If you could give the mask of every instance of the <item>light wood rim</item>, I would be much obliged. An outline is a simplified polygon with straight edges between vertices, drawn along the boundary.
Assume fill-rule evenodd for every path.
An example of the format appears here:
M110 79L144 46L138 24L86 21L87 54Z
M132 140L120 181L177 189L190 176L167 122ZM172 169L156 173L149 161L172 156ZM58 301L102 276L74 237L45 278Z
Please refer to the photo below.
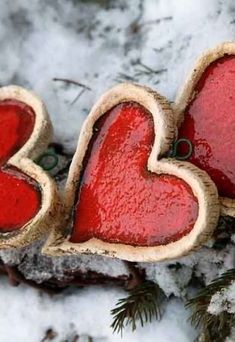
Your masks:
M6 233L0 233L0 248L2 249L17 248L26 246L41 238L50 231L52 223L54 223L57 219L60 206L59 197L55 183L47 173L39 166L34 163L33 159L37 158L47 147L50 141L52 134L52 127L46 108L40 99L32 92L20 87L14 85L0 88L0 101L10 99L20 101L30 106L35 113L35 125L32 133L29 139L21 149L13 156L8 160L7 165L11 165L16 167L24 173L35 180L39 184L41 192L41 208L34 218L17 231Z
M194 90L198 82L208 66L213 62L222 57L226 55L235 55L235 43L231 42L226 42L219 45L213 49L209 50L202 55L196 62L194 67L192 71L189 75L184 85L179 92L174 103L173 108L175 112L176 122L177 127L179 128L184 120L185 110L194 97ZM235 200L230 198L220 197L221 209L221 214L225 216L227 215L230 216L235 217Z
M165 158L158 160L163 154L167 152L175 136L175 128L173 112L165 98L148 88L130 84L121 84L116 86L104 94L92 109L83 126L79 137L77 149L72 161L66 186L65 197L66 212L64 224L68 227L76 191L82 167L82 162L86 152L88 144L92 136L93 126L97 119L113 107L123 102L133 101L140 104L152 113L155 126L155 133L157 131L155 142L148 160L148 169L158 174L165 173L174 175L182 179L189 184L198 200L199 206L199 214L194 227L190 233L179 240L163 246L149 247L136 247L129 245L109 243L94 238L84 243L72 243L68 241L69 237L65 238L65 232L60 230L61 225L56 227L44 247L43 252L52 255L75 255L80 253L105 255L136 262L149 262L177 258L186 254L191 250L199 246L210 237L217 223L220 209L218 198L217 190L214 184L205 172L188 163Z

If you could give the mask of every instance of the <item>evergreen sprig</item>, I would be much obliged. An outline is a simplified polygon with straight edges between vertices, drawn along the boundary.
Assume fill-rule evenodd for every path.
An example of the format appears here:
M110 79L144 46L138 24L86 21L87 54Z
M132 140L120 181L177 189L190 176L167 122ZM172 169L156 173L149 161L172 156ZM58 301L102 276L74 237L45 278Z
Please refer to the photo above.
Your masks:
M235 314L230 313L223 311L217 315L210 314L207 310L210 303L213 295L228 287L235 279L235 269L231 269L223 274L199 292L198 295L188 301L185 307L191 308L193 312L190 318L192 325L199 329L199 326L202 330L202 342L220 342L225 341L226 337L231 333L231 329L235 326Z
M122 334L123 330L126 326L130 325L133 331L136 329L138 320L143 328L144 324L150 322L154 319L160 320L161 316L161 306L164 298L164 294L160 288L157 284L150 281L145 281L141 284L128 291L130 296L118 300L115 308L111 310L111 314L113 317L113 321L111 325L113 331Z

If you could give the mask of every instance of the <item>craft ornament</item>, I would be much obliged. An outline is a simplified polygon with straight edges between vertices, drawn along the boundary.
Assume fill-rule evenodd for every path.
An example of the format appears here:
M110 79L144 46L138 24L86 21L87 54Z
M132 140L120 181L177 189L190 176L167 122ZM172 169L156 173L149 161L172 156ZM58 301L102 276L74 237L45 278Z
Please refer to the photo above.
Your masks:
M235 122L235 43L224 43L213 49L208 51L198 60L196 64L176 99L174 107L177 124L179 128L179 132L178 137L190 140L193 146L193 152L188 161L206 171L212 179L218 188L218 192L221 197L221 211L223 215L227 215L235 217L235 150L234 146ZM181 153L184 153L185 146L181 145Z
M0 249L13 248L25 246L39 239L48 234L52 225L57 219L60 206L59 199L56 186L53 181L34 161L46 148L51 139L52 127L45 107L39 98L29 91L16 86L0 87L0 209Z
M105 93L92 109L85 122L81 131L76 152L71 165L65 191L65 211L64 222L56 226L44 247L44 252L51 255L63 255L85 253L106 255L132 261L157 261L179 257L199 246L210 237L217 223L220 209L216 187L207 174L188 162L178 161L165 157L176 137L174 115L165 98L148 88L130 84L120 84ZM71 233L68 235L65 229L70 228Z

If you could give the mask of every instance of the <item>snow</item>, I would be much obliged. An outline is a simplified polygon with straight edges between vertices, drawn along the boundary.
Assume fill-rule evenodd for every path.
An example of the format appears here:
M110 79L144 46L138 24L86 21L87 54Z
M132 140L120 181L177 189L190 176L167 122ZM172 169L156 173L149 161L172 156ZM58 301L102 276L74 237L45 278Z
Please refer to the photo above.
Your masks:
M208 312L214 315L217 315L224 311L226 311L230 313L235 313L235 282L232 282L229 286L214 294L211 299L210 303L208 307Z
M146 275L148 279L158 283L161 288L168 297L172 294L177 297L185 298L190 290L191 289L187 287L191 279L193 274L205 282L205 284L209 284L214 279L229 269L234 267L234 243L228 243L225 248L219 250L213 249L207 242L207 246L204 246L198 250L191 253L187 256L180 259L167 262L162 262L155 264L140 264L139 266L145 269Z
M63 144L69 152L74 152L80 127L91 107L101 94L111 86L128 77L134 81L151 86L173 101L178 88L181 87L187 73L200 53L220 42L233 39L235 32L235 1L205 0L128 0L100 0L94 1L64 0L16 0L12 1L2 0L0 4L0 85L17 84L32 89L44 99L52 119L55 133L54 140ZM72 340L74 334L91 335L95 341L131 341L192 342L196 334L187 321L187 314L180 299L170 299L161 323L155 322L134 333L127 331L122 339L111 332L109 311L124 292L118 288L101 287L76 290L54 297L49 297L27 287L11 288L2 277L0 287L0 342L17 341L25 341L36 342L41 340L46 329L53 327L58 334L54 341ZM235 240L234 236L223 250L212 249L213 242L181 259L157 264L138 265L146 270L147 278L157 282L168 297L175 296L181 298L186 296L191 278L194 274L208 283L217 276L234 265L234 246ZM55 274L62 277L64 268L96 271L113 276L128 274L128 270L122 261L86 256L68 260L61 259L53 261L40 255L35 259L40 245L15 253L1 253L1 257L10 264L18 263L26 254L26 259L21 265L21 271L29 278L39 282L48 279ZM223 294L216 294L211 303L210 310L223 310L225 297L231 299L231 289ZM91 88L76 98L83 88L60 81L53 81L54 78L65 78L80 82ZM156 71L149 73L145 66Z
M231 329L231 332L229 337L227 337L225 342L234 342L235 338L235 329Z
M130 273L126 265L123 261L115 259L105 258L101 256L96 256L82 255L78 257L54 258L47 257L32 249L30 253L27 253L23 261L20 265L19 270L24 274L27 279L32 279L37 282L40 283L54 277L58 279L64 279L68 278L68 272L73 273L73 271L84 273L91 271L111 277L115 278L125 276L128 278Z
M0 75L1 84L16 83L32 89L42 96L50 112L55 129L55 140L60 141L70 150L74 150L81 125L92 105L103 92L116 83L122 73L132 76L135 80L158 89L164 95L173 100L177 90L195 59L203 50L225 40L230 40L234 37L235 27L233 20L235 7L232 0L224 2L217 0L176 0L114 1L103 1L104 5L99 5L92 1L85 3L77 0L63 1L43 1L16 0L12 2L2 0L0 7L0 40L2 53L0 57L1 70ZM92 91L86 91L75 103L71 104L81 89L75 86L53 81L55 77L66 78L78 81L90 87ZM155 70L166 69L164 73L147 75L143 67L139 65L139 61Z
M57 335L53 341L57 342L66 341L71 342L76 334L83 336L84 340L87 335L94 337L94 342L102 341L123 342L137 342L153 341L153 336L156 341L171 342L187 342L192 341L197 336L187 323L187 315L181 302L177 300L171 300L168 305L162 320L149 324L133 333L127 329L124 333L123 337L113 333L110 327L111 321L109 312L119 298L125 296L125 292L119 289L101 287L80 289L68 292L67 295L59 295L51 297L45 294L41 294L37 291L31 288L23 286L19 288L10 287L2 278L0 285L0 297L4 296L4 300L0 300L0 330L1 342L15 341L20 342L33 341L41 341L45 333L49 328L53 328Z
M151 263L153 264L140 264L140 267L146 269L146 278L153 281L157 283L167 296L173 295L177 297L184 297L185 293L186 286L187 286L191 278L192 274L192 268L187 266L181 266L179 263L177 264L163 262L157 264Z
M20 250L14 250L0 251L0 256L4 263L10 265L19 265L19 270L24 274L27 279L31 279L39 283L46 281L52 278L65 279L69 277L67 273L73 274L74 271L81 273L85 273L90 271L102 274L105 276L116 278L124 276L129 277L130 271L125 263L121 260L102 257L104 256L81 255L76 257L74 256L52 258L41 254L41 251L44 241L22 249Z

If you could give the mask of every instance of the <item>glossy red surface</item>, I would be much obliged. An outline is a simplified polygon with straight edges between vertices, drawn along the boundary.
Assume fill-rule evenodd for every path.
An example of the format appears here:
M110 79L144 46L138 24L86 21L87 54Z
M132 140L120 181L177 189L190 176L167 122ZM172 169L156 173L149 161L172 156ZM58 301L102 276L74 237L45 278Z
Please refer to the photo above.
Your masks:
M35 115L32 108L21 102L13 100L0 101L0 232L7 232L16 230L22 227L34 217L40 209L41 197L40 190L36 182L13 166L7 165L7 161L22 147L29 138L33 130L35 121Z
M235 56L225 56L212 63L206 70L195 88L195 96L185 113L185 119L179 131L179 138L185 137L191 140L194 146L194 152L189 161L201 168L207 171L217 186L220 195L235 199L235 146L234 142L235 132ZM182 145L180 153L184 153L184 148Z
M0 102L0 165L2 165L23 146L30 136L33 130L35 121L35 115L33 111L30 107L25 104L18 101L12 100L6 100Z
M198 214L198 203L191 190L185 182L173 176L165 175L158 176L152 172L147 171L147 163L154 139L154 126L151 114L137 103L122 103L112 109L97 121L85 160L83 173L75 207L74 218L74 226L71 238L71 242L83 242L93 237L112 242L143 246L151 246L163 244L177 240L192 229Z
M12 167L5 169L0 169L0 231L4 232L16 230L20 228L32 219L37 213L40 207L41 198L40 197L40 193L36 183L31 179L18 170Z

